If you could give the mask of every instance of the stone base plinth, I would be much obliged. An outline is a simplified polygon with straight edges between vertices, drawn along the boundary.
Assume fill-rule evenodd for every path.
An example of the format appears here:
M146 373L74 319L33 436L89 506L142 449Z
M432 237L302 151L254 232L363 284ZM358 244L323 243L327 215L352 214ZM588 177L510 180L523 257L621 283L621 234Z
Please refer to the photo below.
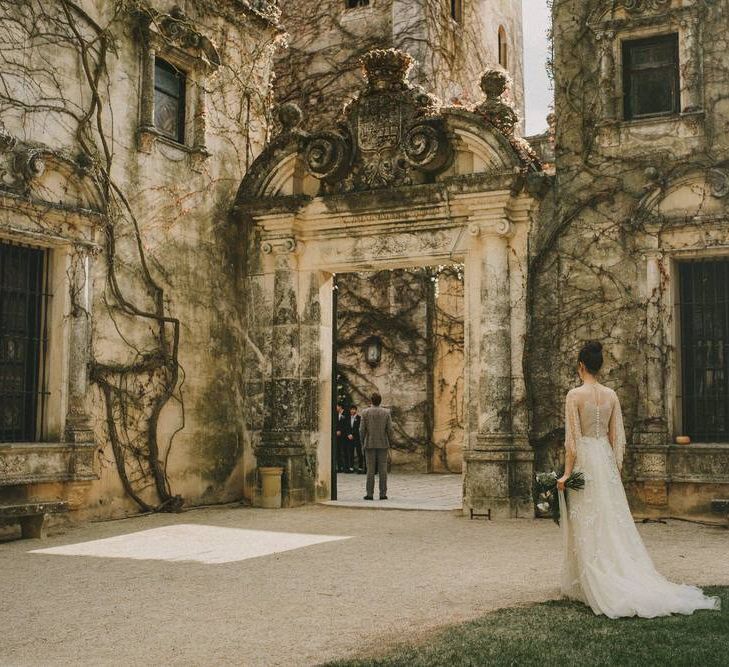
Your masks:
M521 518L534 516L534 505L532 495L532 483L534 471L534 451L529 447L514 445L512 438L487 436L478 438L478 449L470 449L464 453L465 472L463 509L465 514L470 514L471 509L480 512L491 510L491 518Z
M281 507L286 508L299 506L315 501L315 476L316 472L315 457L308 456L303 447L267 445L258 448L255 453L259 467L279 467L283 468L281 496ZM259 506L261 497L260 480L253 501L254 506Z

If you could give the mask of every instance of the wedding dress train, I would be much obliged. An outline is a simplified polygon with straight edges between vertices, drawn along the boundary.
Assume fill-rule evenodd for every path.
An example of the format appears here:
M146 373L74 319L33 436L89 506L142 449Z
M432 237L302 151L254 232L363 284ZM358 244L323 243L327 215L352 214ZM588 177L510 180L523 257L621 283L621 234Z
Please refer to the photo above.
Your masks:
M669 615L673 613L690 614L699 609L719 609L719 598L708 597L697 587L671 583L657 572L638 532L630 511L620 475L625 444L625 436L620 405L615 391L597 383L586 384L569 392L566 401L566 429L565 448L576 456L574 471L584 473L585 489L568 492L567 502L560 491L561 528L564 542L564 558L562 574L562 592L564 596L588 604L594 612L612 618L632 616L653 617Z

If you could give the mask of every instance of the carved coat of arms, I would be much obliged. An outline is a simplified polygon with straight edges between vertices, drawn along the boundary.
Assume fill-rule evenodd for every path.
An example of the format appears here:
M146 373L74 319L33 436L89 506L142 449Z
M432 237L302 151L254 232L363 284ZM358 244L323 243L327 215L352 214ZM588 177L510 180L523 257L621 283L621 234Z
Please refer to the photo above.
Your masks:
M368 152L395 148L400 142L402 131L402 110L400 100L391 95L381 95L363 99L360 104L358 118L358 142L360 150Z

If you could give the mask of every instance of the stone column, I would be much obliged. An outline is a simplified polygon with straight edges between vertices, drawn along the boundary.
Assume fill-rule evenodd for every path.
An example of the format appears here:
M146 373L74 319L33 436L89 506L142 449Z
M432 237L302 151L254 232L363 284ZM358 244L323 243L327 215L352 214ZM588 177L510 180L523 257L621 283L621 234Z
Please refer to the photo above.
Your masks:
M701 54L699 34L700 28L700 22L698 16L692 16L681 21L681 26L683 30L683 41L684 47L680 58L681 66L681 101L682 111L686 113L702 109Z
M509 259L512 225L505 219L482 223L473 223L469 228L472 238L466 266L467 288L469 292L469 307L467 333L469 380L468 385L469 439L465 453L464 511L490 509L495 516L532 516L531 482L533 455L530 448L514 442L512 413L511 303Z
M648 506L663 506L667 504L668 464L667 429L665 413L664 378L665 352L664 347L663 324L661 320L662 296L662 254L655 249L643 255L646 262L646 379L644 399L644 415L638 431L634 436L633 477L638 484L638 494Z
M260 444L255 452L258 466L281 466L284 470L282 485L282 502L284 507L297 506L313 500L316 466L316 452L308 451L307 446L311 439L312 411L318 407L317 392L318 371L312 379L311 361L309 357L311 308L307 309L308 290L302 291L302 277L298 270L295 238L287 237L263 242L261 249L274 275L274 295L271 334L271 364L268 377L264 379L263 394L264 417Z
M71 264L69 273L72 298L70 317L68 318L69 336L68 397L65 425L66 439L71 442L83 442L94 441L85 402L88 386L88 364L90 356L90 322L91 318L90 287L90 256L85 250L77 249L71 257Z
M141 67L142 69L142 77L140 101L140 130L154 130L154 90L155 62L156 52L154 48L147 37L147 47L143 50Z
M68 274L70 279L70 291L73 296L68 324L68 337L69 353L67 389L68 393L67 410L65 418L64 439L74 447L69 462L71 476L81 479L89 479L94 477L93 467L94 435L86 405L89 382L89 365L91 346L91 253L86 249L76 248L71 256Z
M613 120L617 117L615 87L614 39L616 35L611 31L606 31L598 34L597 39L600 51L600 95L602 110L602 119L608 121Z
M202 152L206 152L206 122L207 112L206 103L207 105L206 92L202 75L195 85L196 95L194 119L194 149Z

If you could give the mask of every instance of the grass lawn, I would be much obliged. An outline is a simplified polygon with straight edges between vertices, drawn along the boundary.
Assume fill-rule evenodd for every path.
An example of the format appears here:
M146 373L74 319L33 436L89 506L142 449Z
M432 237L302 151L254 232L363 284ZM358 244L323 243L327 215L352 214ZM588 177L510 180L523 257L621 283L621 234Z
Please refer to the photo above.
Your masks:
M329 663L338 667L380 665L446 666L455 665L559 665L580 667L584 665L697 666L729 666L729 587L708 587L704 591L722 598L722 612L700 611L690 616L676 616L653 619L627 619L611 620L596 616L585 606L564 601L555 601L527 607L499 610L478 620L439 631L423 644L398 646L378 657Z

